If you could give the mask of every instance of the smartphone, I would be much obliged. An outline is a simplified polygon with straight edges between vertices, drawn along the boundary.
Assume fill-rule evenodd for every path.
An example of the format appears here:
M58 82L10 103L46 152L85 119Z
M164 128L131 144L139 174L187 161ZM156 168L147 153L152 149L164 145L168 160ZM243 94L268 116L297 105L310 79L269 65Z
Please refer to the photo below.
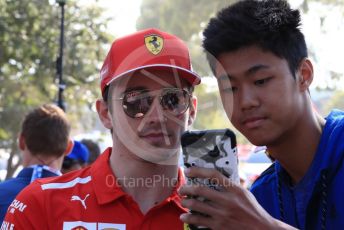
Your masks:
M182 135L181 140L182 149L184 164L186 168L194 166L208 168L214 168L230 179L231 183L239 184L238 163L238 159L236 137L234 133L229 129L218 129L214 130L187 131ZM187 178L187 182L193 184L201 184L217 190L221 190L220 186L206 179L194 178ZM203 229L209 229L201 226L188 225L187 228L192 230ZM205 198L192 196L191 198L200 200L206 202ZM190 212L194 214L205 215L191 210Z

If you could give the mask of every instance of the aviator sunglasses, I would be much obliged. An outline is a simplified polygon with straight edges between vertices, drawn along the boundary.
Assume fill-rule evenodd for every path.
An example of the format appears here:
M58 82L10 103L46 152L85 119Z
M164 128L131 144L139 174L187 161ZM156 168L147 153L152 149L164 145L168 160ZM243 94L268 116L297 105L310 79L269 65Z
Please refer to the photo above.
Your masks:
M190 105L191 99L191 95L186 89L176 88L164 88L160 90L150 91L145 89L141 90L135 90L129 91L124 93L122 97L114 100L122 100L122 106L124 111L129 117L134 118L143 118L147 114L151 107L153 103L156 96L164 112L172 115L177 116L182 114L186 112Z

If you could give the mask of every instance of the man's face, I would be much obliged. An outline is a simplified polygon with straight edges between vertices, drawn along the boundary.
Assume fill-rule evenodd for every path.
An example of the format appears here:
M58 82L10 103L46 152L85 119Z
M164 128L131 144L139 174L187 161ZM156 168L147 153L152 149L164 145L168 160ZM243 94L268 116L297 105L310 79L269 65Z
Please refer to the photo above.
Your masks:
M180 148L180 139L181 135L192 121L195 114L194 106L195 98L191 98L188 91L187 85L184 79L176 78L171 71L150 71L148 75L141 72L137 72L123 81L117 82L112 86L109 101L109 105L111 102L112 112L110 113L114 135L114 139L118 139L131 152L148 161L157 162L164 161L176 155ZM180 107L173 107L179 103Z
M304 92L299 89L299 82L293 78L286 60L279 58L270 52L264 52L259 48L255 46L251 46L234 52L224 53L219 56L215 69L222 101L227 114L233 125L255 145L271 145L276 144L282 139L288 137L288 133L293 129L302 116L302 112L304 107L303 98ZM297 72L296 79L299 77Z

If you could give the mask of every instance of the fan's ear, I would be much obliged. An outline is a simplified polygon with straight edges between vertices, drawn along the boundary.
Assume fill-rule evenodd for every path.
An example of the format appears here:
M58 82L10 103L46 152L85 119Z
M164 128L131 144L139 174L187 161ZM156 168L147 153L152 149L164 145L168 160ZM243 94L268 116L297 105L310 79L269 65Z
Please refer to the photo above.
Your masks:
M19 137L19 141L18 145L20 150L24 151L26 147L26 144L25 139L22 133L20 133Z
M313 66L311 61L307 58L306 58L302 60L299 66L298 73L298 78L300 91L305 92L303 91L308 91L309 88L313 80Z
M68 155L72 150L74 146L74 141L71 139L69 139L68 142L67 147L64 153L64 155Z

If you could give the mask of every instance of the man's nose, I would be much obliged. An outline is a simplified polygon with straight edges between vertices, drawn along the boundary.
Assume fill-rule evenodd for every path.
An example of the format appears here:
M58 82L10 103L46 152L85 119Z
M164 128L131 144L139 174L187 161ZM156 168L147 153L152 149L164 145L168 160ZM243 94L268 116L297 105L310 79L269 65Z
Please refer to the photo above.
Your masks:
M159 97L155 97L153 102L149 110L145 116L145 122L148 123L165 122L166 122L166 117L164 116L163 109L160 103Z
M253 89L249 87L242 87L239 93L239 98L240 108L243 110L249 110L255 107L259 106L259 99L256 91Z
M162 131L166 131L166 123L167 119L164 114L163 109L160 104L160 101L156 98L155 98L149 110L140 123L138 129L140 132L145 126L156 127L160 127L164 130Z

